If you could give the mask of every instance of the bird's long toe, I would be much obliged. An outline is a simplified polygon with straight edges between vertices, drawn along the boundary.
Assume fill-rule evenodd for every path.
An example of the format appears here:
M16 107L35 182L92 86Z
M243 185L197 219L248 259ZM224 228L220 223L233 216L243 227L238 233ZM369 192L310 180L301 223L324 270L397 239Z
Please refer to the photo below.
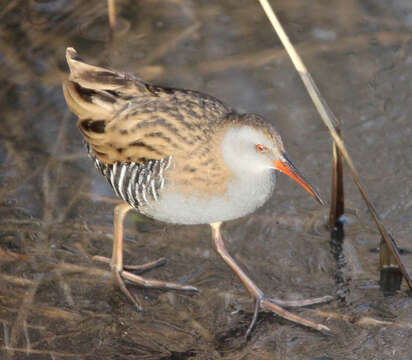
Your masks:
M314 298L298 300L285 300L274 298L267 299L270 301L276 304L285 308L292 308L308 306L317 304L326 303L331 301L335 298L334 297L329 295L326 295L326 296Z
M324 331L329 332L330 330L328 327L322 324L316 323L312 321L299 316L288 311L283 308L276 303L271 299L263 297L259 302L259 308L263 310L271 312L283 318L293 322L301 325L307 327L314 329L318 331ZM310 304L316 303L315 301ZM309 303L305 304L308 305ZM320 299L322 298L317 298Z
M128 271L130 271L136 273L142 273L164 265L168 262L166 258L160 258L156 260L148 263L137 265L124 265L123 268Z

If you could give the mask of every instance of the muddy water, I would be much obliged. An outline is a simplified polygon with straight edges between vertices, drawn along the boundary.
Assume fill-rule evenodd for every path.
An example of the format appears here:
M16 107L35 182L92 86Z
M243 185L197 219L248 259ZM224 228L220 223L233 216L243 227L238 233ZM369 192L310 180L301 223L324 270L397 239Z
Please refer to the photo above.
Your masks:
M341 300L295 312L323 323L334 331L329 337L263 313L248 343L243 337L253 313L253 304L243 287L212 250L208 226L169 226L132 214L127 221L125 261L138 264L166 256L169 264L153 271L147 276L190 283L201 289L197 295L132 288L142 300L145 311L139 314L113 284L107 267L92 260L92 255L111 255L113 194L86 157L73 116L68 112L60 89L67 72L63 56L66 46L74 46L84 58L91 62L133 72L150 81L170 86L191 88L213 94L239 110L262 113L275 124L283 136L291 158L328 199L330 186L331 142L298 77L255 1L117 1L119 16L117 35L109 42L104 1L9 1L0 8L0 183L0 353L2 359L397 359L410 359L412 327L411 298L404 283L398 295L384 298L378 287L378 234L350 178L346 177L347 222L340 282L326 227L328 208L321 208L290 180L280 176L275 196L254 215L225 224L224 237L229 251L267 295L291 300L330 294ZM341 118L345 139L370 196L392 234L405 251L403 259L412 272L411 238L412 222L412 126L410 115L412 108L412 6L409 0L386 1L310 1L272 2L288 32L334 112Z

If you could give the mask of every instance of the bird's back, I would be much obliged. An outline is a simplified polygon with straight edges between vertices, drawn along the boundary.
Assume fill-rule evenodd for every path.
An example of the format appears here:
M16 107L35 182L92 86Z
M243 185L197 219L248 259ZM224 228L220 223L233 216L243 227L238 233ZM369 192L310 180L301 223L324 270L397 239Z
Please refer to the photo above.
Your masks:
M221 195L226 191L231 175L223 161L220 151L217 133L223 128L233 110L215 98L195 91L167 88L149 84L133 75L90 65L81 60L74 49L68 47L66 55L71 72L69 78L62 86L68 106L78 117L78 126L86 142L89 154L96 166L106 178L118 196L140 210L159 201L167 188L169 193L181 194L182 198L194 195L198 196Z
M181 155L185 156L200 150L210 139L216 125L220 123L232 110L215 98L195 91L167 88L148 84L131 74L113 71L87 64L80 59L74 49L68 47L66 56L71 71L69 79L64 83L63 88L66 100L71 110L79 117L78 125L91 150L99 160L106 164L112 164L116 162L130 162L141 163L150 159L161 159L172 155L177 156Z

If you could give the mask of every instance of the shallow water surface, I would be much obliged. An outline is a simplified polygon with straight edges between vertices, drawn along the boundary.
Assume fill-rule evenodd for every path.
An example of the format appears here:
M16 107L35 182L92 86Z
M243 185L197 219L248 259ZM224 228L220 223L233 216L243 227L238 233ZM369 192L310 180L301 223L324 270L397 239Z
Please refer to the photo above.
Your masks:
M149 81L169 86L195 89L214 95L240 111L258 112L274 123L282 135L291 159L327 199L330 193L331 141L298 77L257 2L253 1L118 1L118 30L111 41L108 36L105 1L28 1L15 0L0 8L0 183L0 353L2 359L398 359L410 359L412 328L411 299L405 283L397 295L385 298L378 287L378 254L379 236L350 177L345 177L347 233L339 267L332 253L326 228L328 208L320 208L297 184L279 175L275 195L264 207L251 216L224 224L223 235L229 252L267 295L292 300L331 294L337 301L293 311L330 327L334 334L326 336L265 313L261 315L248 343L243 338L253 313L253 304L244 288L213 250L208 226L176 226L153 221L134 213L127 218L125 261L136 265L165 256L169 263L145 276L189 283L201 289L198 295L132 288L140 297L145 311L139 313L113 283L108 267L92 260L93 255L111 256L113 207L118 203L104 179L95 170L86 155L73 115L67 111L60 84L66 78L65 47L74 46L86 61L134 73ZM334 112L341 120L345 139L373 203L396 240L405 251L403 259L412 272L411 238L412 226L412 119L412 7L410 0L382 1L297 0L271 3Z

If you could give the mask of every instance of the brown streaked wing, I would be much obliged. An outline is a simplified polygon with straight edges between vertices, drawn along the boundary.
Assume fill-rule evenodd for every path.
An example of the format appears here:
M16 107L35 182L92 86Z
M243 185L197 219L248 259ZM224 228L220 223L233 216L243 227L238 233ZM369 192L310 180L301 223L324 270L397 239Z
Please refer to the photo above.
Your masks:
M168 90L168 93L139 95L126 100L119 94L113 95L123 105L112 118L104 120L95 117L79 119L78 125L87 142L91 145L92 150L100 160L106 163L121 162L140 162L144 159L160 159L171 155L175 157L183 156L195 152L209 140L215 128L230 110L221 103L197 92L178 90Z
M70 79L63 86L67 103L73 112L79 116L78 125L84 137L99 160L107 164L117 162L142 162L148 159L160 159L168 156L183 157L198 153L210 139L217 124L232 110L221 102L211 96L194 91L169 88L148 84L133 75L110 70L88 64L81 60L74 49L69 48L66 55L71 71Z

